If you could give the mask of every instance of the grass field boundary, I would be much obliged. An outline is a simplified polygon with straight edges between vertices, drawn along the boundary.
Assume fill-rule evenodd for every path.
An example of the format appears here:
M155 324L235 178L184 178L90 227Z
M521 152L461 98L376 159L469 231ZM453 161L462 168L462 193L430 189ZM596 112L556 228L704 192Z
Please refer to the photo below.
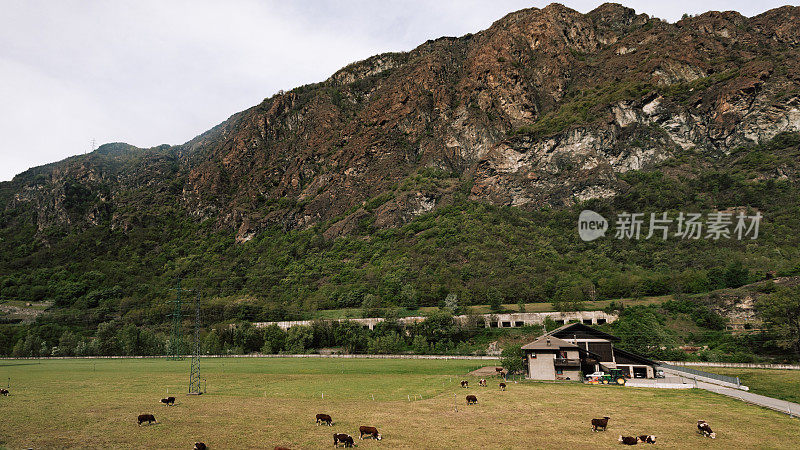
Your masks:
M476 360L499 361L500 357L492 356L464 355L416 355L396 354L392 355L372 354L247 354L243 355L201 355L201 358L330 358L353 359L424 359L447 360ZM170 357L166 355L160 356L86 356L38 357L0 357L0 360L71 360L94 359L162 359ZM192 355L182 355L187 358Z

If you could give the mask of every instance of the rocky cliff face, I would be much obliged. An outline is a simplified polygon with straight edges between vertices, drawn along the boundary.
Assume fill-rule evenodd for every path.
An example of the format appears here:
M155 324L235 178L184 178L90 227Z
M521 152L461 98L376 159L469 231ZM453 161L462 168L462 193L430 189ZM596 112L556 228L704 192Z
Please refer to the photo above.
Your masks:
M800 7L782 7L749 19L734 12L710 12L672 24L608 3L585 15L555 3L542 9L532 8L509 14L478 34L428 41L409 53L383 54L345 67L327 80L273 96L180 146L139 149L123 144L105 145L95 152L31 170L0 186L2 206L34 221L41 235L51 226L89 227L103 224L123 230L140 225L163 205L174 205L199 221L208 219L237 231L237 238L244 242L265 225L278 223L288 229L322 225L328 238L350 232L365 220L382 227L397 226L450 201L454 195L465 194L472 200L522 207L561 206L593 198L615 196L627 189L619 174L653 166L684 151L700 152L712 158L745 144L767 140L783 131L800 131Z

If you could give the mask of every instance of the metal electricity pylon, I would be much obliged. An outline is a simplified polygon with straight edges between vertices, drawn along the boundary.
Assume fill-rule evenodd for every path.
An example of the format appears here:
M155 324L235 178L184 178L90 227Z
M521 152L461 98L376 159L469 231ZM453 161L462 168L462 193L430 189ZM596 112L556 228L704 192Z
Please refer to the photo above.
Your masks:
M202 394L200 383L200 312L199 293L195 300L195 317L194 340L193 350L191 360L189 383L189 394L199 395Z
M169 343L168 354L168 360L181 360L182 358L181 354L180 335L181 311L182 307L181 294L183 290L181 287L181 281L179 278L176 290L176 299L169 302L174 305L173 310L170 314L172 321L172 331Z

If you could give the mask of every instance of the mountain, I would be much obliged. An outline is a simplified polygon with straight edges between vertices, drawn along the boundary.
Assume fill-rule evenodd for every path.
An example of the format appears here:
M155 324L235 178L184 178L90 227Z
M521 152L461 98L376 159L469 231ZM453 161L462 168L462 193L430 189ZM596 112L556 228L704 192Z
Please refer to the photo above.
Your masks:
M598 290L608 297L682 289L697 292L717 287L730 263L745 267L754 278L770 270L792 274L797 266L797 194L800 112L800 7L783 7L749 18L735 12L711 12L669 23L615 4L605 4L586 14L553 4L511 13L476 34L431 40L406 53L386 53L349 65L322 82L276 94L184 144L143 149L120 143L103 145L93 152L29 170L0 185L0 300L54 300L53 317L92 310L85 326L120 317L138 324L161 324L165 298L177 277L189 278L209 296L238 296L218 303L217 319L283 317L316 308L360 305L366 297L385 303L435 303L454 291L466 302L492 296L534 300ZM577 210L588 206L605 212L754 209L765 213L764 238L756 242L629 242L608 240L593 246L576 240Z

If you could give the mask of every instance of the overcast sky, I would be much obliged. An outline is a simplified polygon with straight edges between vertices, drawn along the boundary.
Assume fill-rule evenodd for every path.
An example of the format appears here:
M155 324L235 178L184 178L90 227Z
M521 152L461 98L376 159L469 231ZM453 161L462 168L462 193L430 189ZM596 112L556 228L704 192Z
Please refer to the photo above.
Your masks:
M543 7L549 2L512 0L358 1L166 1L64 1L0 0L0 181L8 180L25 169L91 150L91 143L125 142L141 147L182 143L238 112L279 91L322 80L344 65L386 51L408 51L428 39L479 31L509 12L530 6ZM652 2L634 1L623 3L641 12L673 22L684 13L694 14L710 10L737 10L748 17L787 3L768 1L677 1ZM602 1L562 1L566 5L585 13L596 7Z

